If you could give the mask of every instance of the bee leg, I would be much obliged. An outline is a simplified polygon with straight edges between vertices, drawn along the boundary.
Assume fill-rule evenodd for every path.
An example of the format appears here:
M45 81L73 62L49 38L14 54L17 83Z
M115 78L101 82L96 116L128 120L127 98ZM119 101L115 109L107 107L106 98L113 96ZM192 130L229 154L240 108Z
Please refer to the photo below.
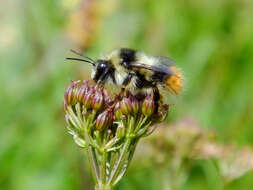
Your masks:
M104 83L100 80L99 80L96 82L95 89L97 89L104 86Z
M127 91L126 90L127 87L129 83L130 83L133 76L132 74L128 74L126 78L124 79L121 90L120 94L120 98L124 98L122 97L126 96Z
M155 111L153 112L157 113L158 111L159 106L161 98L161 96L159 90L155 85L153 88L153 97L155 104Z
M101 87L103 86L106 79L108 75L108 69L106 69L103 74L99 77L96 83L95 89L96 88Z

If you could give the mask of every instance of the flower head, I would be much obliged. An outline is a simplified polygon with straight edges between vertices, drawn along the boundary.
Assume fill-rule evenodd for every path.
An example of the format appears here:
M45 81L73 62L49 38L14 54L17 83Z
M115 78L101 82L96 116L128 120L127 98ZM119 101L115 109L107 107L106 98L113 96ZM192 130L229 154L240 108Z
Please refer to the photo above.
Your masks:
M125 170L113 172L112 171L106 172L112 168L116 168L110 164L121 161L120 154L115 154L114 158L109 157L106 159L94 159L97 158L102 158L107 153L114 151L120 152L127 151L132 154L137 143L140 138L151 134L155 129L154 125L162 121L167 117L168 111L168 106L162 104L154 101L152 94L139 94L134 96L128 91L123 98L121 93L111 96L109 92L102 87L92 85L87 82L80 84L80 80L75 82L71 82L65 93L63 105L68 130L77 145L83 148L86 147L88 151L88 157L94 157L89 160L96 160L98 167L101 166L106 166L97 171L94 167L94 173L98 172L102 172L95 176L107 175L107 173L112 176L103 176L104 180L109 179L111 184L116 184L123 175ZM124 148L127 141L129 144L127 149ZM97 178L97 182L101 179ZM125 163L129 164L130 161ZM109 159L115 159L113 161Z

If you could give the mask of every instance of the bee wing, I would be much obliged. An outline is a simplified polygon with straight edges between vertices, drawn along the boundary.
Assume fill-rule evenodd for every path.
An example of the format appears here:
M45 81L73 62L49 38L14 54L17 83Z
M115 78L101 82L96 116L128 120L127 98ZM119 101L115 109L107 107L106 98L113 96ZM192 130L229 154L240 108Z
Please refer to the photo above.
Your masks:
M156 59L157 59L160 64L165 64L163 65L170 66L178 64L172 59L167 57L159 56L151 56Z
M160 56L152 56L153 61L151 62L141 63L137 61L138 62L132 62L131 65L133 67L139 68L146 69L158 72L168 74L166 75L171 75L175 73L171 70L170 66L172 66L176 64L176 62L169 58Z

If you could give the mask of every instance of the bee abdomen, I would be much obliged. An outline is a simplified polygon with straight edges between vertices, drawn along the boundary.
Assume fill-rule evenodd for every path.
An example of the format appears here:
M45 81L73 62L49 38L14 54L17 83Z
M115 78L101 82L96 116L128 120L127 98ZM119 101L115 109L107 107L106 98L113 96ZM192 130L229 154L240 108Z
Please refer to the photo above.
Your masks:
M171 91L176 94L178 94L182 91L183 85L183 76L179 69L174 66L171 66L170 68L173 72L173 74L168 76L165 81L166 87Z
M145 76L141 74L138 72L136 72L136 84L135 84L138 89L147 88L147 87L151 87L153 86L152 81L150 81L146 80Z
M158 72L154 72L152 75L151 80L153 81L162 83L163 82L166 80L167 80L168 76L166 73Z

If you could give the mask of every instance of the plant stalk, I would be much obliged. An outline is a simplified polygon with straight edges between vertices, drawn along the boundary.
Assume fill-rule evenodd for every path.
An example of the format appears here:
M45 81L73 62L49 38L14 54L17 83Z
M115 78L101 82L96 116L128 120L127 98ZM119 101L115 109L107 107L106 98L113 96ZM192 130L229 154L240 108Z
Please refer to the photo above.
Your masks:
M107 156L107 152L105 151L104 150L102 154L101 165L101 174L100 172L101 178L101 182L102 184L106 184L106 176L107 178L106 171L106 166Z
M121 169L123 164L124 164L128 155L128 150L131 143L131 138L127 138L122 150L119 157L117 162L114 167L111 173L110 177L108 181L108 184L112 184L113 182L117 176L117 175Z
M90 140L88 135L86 131L85 133L85 141L86 141L88 146L87 147L87 152L89 161L91 164L91 170L95 180L95 183L98 184L99 182L99 177L100 179L99 173L99 169L97 161L96 154L94 149L90 143Z
M96 186L95 189L96 190L113 190L113 187L109 185L105 184L100 184Z

